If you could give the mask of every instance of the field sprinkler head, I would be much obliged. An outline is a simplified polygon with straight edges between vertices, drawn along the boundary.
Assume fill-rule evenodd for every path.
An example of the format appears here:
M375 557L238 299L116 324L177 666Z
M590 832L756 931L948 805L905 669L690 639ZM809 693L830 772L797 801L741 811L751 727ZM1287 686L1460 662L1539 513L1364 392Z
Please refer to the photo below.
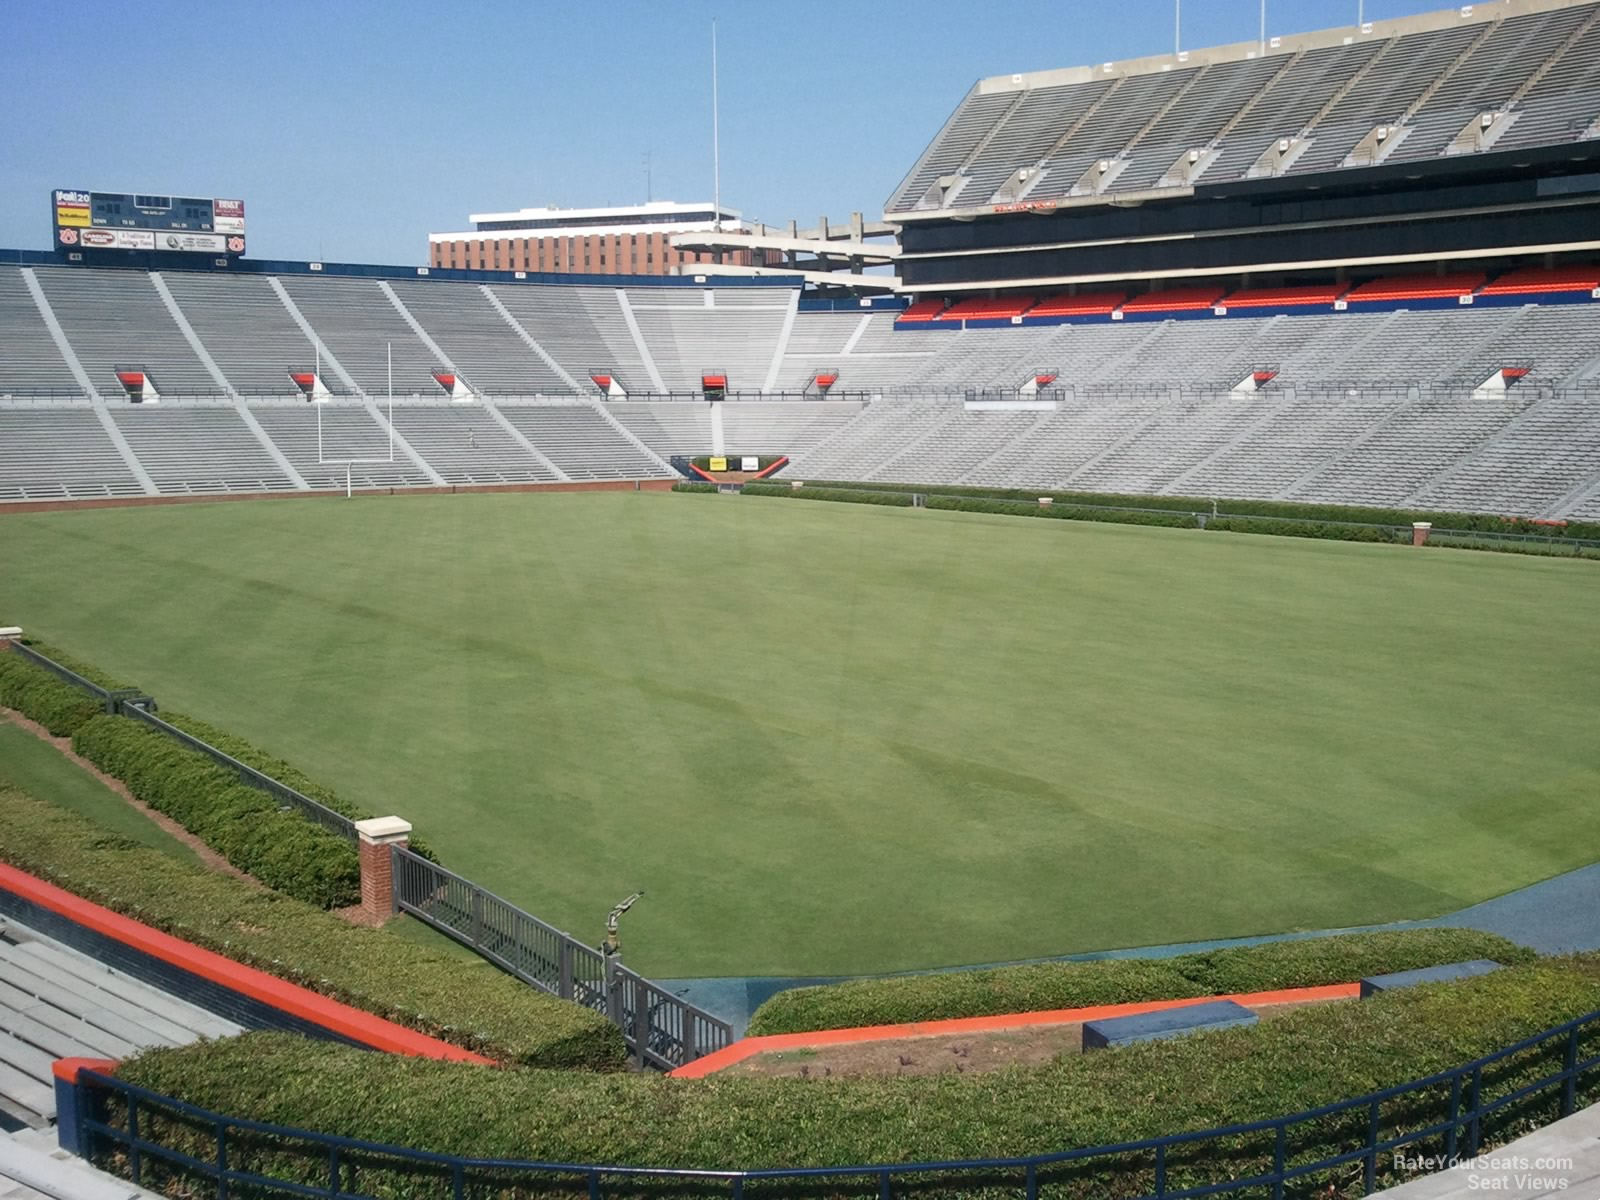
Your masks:
M644 891L640 890L630 895L612 908L606 919L606 936L602 949L608 957L620 954L620 944L618 936L619 917L631 908L635 902L643 897Z

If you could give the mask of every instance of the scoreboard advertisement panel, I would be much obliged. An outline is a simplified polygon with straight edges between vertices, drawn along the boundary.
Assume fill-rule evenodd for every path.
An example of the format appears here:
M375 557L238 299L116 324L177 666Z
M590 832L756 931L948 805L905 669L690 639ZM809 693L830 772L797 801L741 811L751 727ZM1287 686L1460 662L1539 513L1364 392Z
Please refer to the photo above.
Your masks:
M154 251L238 256L246 252L244 201L147 194L102 193L76 189L55 189L51 195L55 246L61 250L92 249Z

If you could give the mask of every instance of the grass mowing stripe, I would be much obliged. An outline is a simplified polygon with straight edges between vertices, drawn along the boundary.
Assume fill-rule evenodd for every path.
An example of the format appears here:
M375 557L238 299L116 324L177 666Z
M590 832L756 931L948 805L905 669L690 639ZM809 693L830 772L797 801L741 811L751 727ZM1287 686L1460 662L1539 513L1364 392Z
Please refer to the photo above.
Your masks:
M352 504L183 506L10 516L0 612L182 708L234 730L365 805L411 818L453 867L595 942L607 907L637 887L649 893L624 922L628 961L661 976L871 972L1436 915L1600 858L1600 832L1586 814L1600 777L1592 714L1600 707L1600 653L1589 631L1598 581L1589 563L1271 538L1219 538L1186 531L838 505L762 504L709 496L606 494L372 499ZM83 595L85 579L120 599L115 619Z

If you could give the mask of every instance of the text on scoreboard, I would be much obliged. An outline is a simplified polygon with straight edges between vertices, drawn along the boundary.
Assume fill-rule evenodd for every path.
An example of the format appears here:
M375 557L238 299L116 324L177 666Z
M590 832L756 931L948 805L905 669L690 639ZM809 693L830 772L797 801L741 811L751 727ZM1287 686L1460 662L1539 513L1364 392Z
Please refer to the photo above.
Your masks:
M241 256L245 251L245 220L243 200L207 199L148 194L103 193L76 189L55 189L51 195L56 246L63 248L192 252Z

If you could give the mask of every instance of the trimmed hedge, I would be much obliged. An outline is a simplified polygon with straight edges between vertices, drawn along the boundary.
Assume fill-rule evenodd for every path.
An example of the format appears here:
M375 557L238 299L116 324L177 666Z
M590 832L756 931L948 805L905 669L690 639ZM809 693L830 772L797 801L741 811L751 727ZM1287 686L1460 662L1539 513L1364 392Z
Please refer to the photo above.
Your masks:
M826 501L896 507L912 507L911 493L887 492L841 488L816 488L809 486L795 488L786 483L772 483L751 481L742 486L740 495L790 498L803 500Z
M277 800L265 791L243 784L236 773L183 746L157 730L125 717L100 714L81 725L73 737L73 749L93 764L124 783L136 797L192 832L236 867L282 893L321 908L342 907L360 902L360 877L357 851L348 841L290 811L281 811Z
M877 490L1028 500L1050 495L1056 502L1095 507L1126 507L1200 513L1221 512L1237 516L1273 516L1308 520L1409 526L1415 522L1430 522L1438 529L1523 533L1555 538L1600 539L1600 523L1575 521L1549 524L1529 518L1484 514L1264 500L1184 496L1167 496L950 485L849 481L805 481L808 487L849 489L867 487Z
M1008 515L1178 528L1198 528L1199 522L1195 516L1179 513L1137 512L1058 503L1040 505L1036 499L1032 501L938 495L929 495L925 507L932 509L971 512L984 512Z
M51 673L17 656L0 651L0 705L11 707L44 725L55 736L72 736L87 721L104 712L99 702ZM348 802L289 763L210 723L180 713L161 711L162 719L354 821L380 815ZM134 687L48 643L27 639L30 648L110 691ZM410 850L431 861L438 861L435 852L421 839L412 836ZM238 777L229 773L228 778L237 784Z
M984 1074L826 1079L735 1077L690 1081L639 1075L598 1077L523 1070L485 1072L443 1063L374 1056L270 1033L144 1054L118 1069L127 1081L228 1115L479 1158L729 1169L926 1161L1020 1155L1107 1144L1292 1114L1455 1067L1600 1007L1600 963L1575 959L1374 998L1287 1011L1254 1028L1229 1029ZM1274 1139L1269 1131L1169 1155L1167 1185L1173 1191L1270 1169ZM1044 1194L1072 1198L1153 1193L1147 1155L1134 1164L1100 1161L1042 1173ZM1293 1129L1288 1151L1300 1163L1358 1147L1366 1137L1366 1108ZM326 1181L326 1155L254 1139L246 1151L255 1169L315 1185ZM449 1176L430 1178L367 1164L360 1169L361 1193L385 1198L448 1195ZM1380 1136L1427 1126L1447 1111L1448 1087L1382 1109ZM1560 1065L1560 1048L1484 1072L1483 1099L1492 1100ZM141 1105L140 1133L205 1160L214 1152L203 1130L161 1119ZM1485 1147L1500 1144L1552 1115L1549 1101L1508 1107L1487 1120ZM1294 1194L1360 1193L1360 1162L1295 1183ZM1017 1172L947 1181L945 1194L1017 1196L1022 1176ZM816 1182L826 1194L876 1193L876 1180ZM1593 1072L1579 1085L1579 1105L1600 1098L1600 1072ZM1385 1157L1380 1187L1402 1177ZM726 1195L725 1183L678 1193Z
M1551 557L1578 558L1600 560L1600 547L1576 544L1554 543L1520 542L1436 533L1431 534L1425 545L1431 548L1461 549Z
M757 1009L747 1030L750 1035L778 1034L1158 1000L1232 994L1347 983L1369 975L1485 958L1509 965L1533 962L1535 953L1497 935L1462 929L1418 929L1354 934L1266 943L1162 958L1059 962L886 978L793 989L776 994Z
M1412 532L1409 527L1401 528L1332 522L1236 517L1210 517L1205 522L1208 530L1305 538L1391 544L1412 544Z
M109 691L132 689L135 685L106 673L97 666L79 659L51 643L25 636L24 640L29 648Z
M455 954L413 943L388 931L357 927L316 908L111 835L95 823L15 789L0 787L0 860L83 897L200 946L390 1020L502 1060L525 1065L598 1070L621 1069L626 1056L619 1032L600 1014L544 994L488 966L466 966ZM330 1053L327 1043L303 1042L316 1054ZM371 1065L383 1056L359 1053L358 1060Z
M361 820L382 815L349 803L327 787L311 779L291 764L218 727L197 718L164 710L159 714L164 721L185 731L236 759L352 820ZM427 844L413 835L409 840L409 850L436 863L438 857Z
M52 734L59 737L70 736L89 720L104 712L101 702L46 670L24 659L20 654L0 650L0 705L16 710L45 727Z
M707 481L694 481L684 480L674 484L671 491L686 493L716 493L720 490L717 484Z

